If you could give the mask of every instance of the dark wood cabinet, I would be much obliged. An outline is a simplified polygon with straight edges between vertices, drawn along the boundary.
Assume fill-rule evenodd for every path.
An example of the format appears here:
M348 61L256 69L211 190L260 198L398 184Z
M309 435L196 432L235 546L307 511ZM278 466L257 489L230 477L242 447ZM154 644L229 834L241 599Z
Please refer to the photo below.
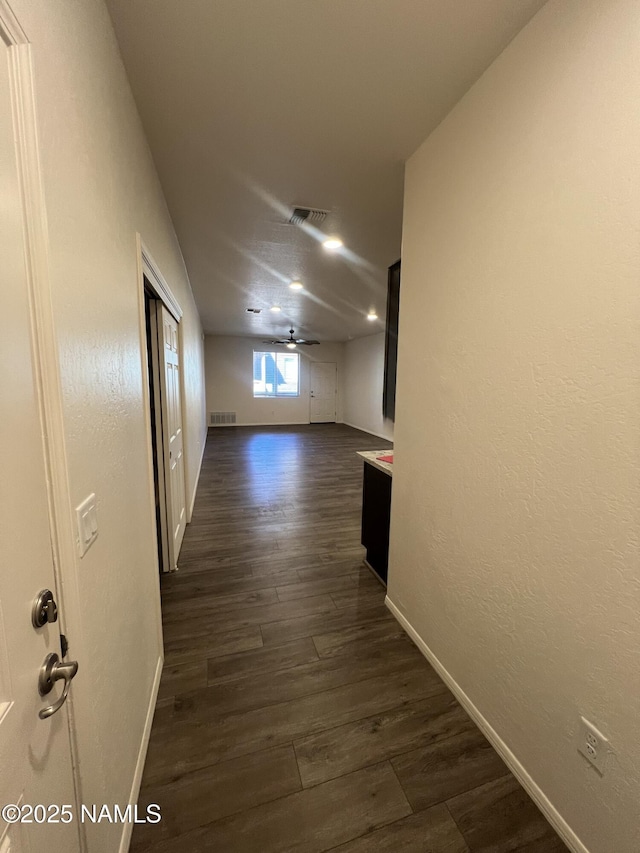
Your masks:
M386 585L388 566L390 514L392 479L391 474L386 473L373 465L365 462L364 466L363 485L362 533L361 540L362 544L366 549L366 561L370 567Z

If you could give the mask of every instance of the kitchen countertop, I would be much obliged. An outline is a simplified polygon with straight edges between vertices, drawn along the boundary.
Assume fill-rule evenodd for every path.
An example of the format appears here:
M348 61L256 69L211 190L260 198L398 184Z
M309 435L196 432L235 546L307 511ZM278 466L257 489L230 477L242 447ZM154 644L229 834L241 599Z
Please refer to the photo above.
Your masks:
M393 455L393 449L386 449L375 451L357 451L357 454L363 458L366 462L379 469L391 476L393 475L393 464L388 462L380 461L377 457L382 456Z

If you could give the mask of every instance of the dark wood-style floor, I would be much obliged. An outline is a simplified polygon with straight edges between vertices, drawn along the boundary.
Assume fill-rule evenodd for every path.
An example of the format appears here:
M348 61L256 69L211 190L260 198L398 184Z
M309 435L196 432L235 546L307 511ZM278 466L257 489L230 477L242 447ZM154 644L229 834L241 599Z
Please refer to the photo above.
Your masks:
M221 428L210 431L193 518L185 537L177 573L162 579L162 598L166 659L139 804L159 803L163 822L135 827L131 851L155 853L323 853L446 853L469 851L552 853L566 849L512 775L384 606L384 590L362 563L360 524L362 461L354 451L390 446L382 440L338 424L284 428Z

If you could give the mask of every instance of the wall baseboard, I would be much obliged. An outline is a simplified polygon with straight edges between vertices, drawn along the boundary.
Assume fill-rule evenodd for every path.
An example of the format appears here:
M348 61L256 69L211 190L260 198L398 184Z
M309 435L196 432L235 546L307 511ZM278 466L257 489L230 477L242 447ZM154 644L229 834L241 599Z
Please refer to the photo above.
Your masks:
M393 438L389 438L382 434L381 433L373 432L359 425L345 421L343 421L344 425L348 426L355 429L373 436L383 439L383 440L393 442Z
M417 632L387 595L384 603L410 637L423 655L433 667L466 711L486 737L568 847L574 853L591 853L581 841L504 741Z
M218 425L214 426L210 425L208 427L209 430L215 430L225 426L225 428L232 427L244 427L263 426L268 427L285 426L308 425L311 423L307 420L305 421L284 421L276 423L270 422L250 422L242 423L238 422L234 424Z
M138 800L153 720L164 662L163 654L158 659L144 728L128 803L135 806ZM134 822L128 821L123 823L123 829L118 853L128 853Z
M204 436L197 474L192 495L190 501L188 509L188 516L187 523L190 523L192 516L197 493L197 491L201 474L202 466L206 445L208 429Z

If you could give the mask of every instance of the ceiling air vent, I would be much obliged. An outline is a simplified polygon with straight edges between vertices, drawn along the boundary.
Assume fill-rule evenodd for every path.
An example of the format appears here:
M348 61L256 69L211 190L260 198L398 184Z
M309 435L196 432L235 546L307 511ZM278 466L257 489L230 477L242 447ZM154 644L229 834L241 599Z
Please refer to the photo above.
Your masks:
M247 308L246 310L248 313L259 314L261 313L261 309L259 308Z
M328 212L325 210L316 209L305 207L294 207L292 214L289 220L289 224L300 225L305 223L317 225L323 222Z

